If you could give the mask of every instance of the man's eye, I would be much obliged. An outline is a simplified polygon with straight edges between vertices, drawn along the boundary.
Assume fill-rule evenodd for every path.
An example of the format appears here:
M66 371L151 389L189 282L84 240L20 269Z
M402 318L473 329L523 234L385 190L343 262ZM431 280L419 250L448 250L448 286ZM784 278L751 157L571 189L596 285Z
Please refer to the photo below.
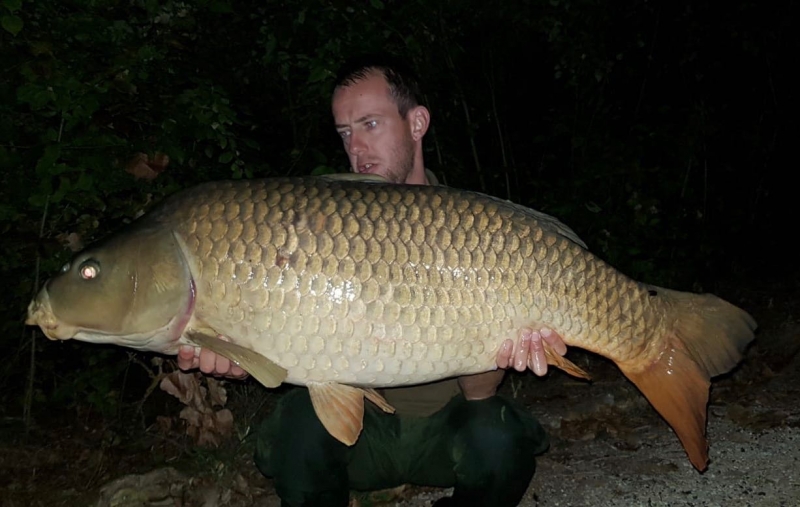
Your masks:
M368 128L373 128L377 127L377 120L371 120L365 123Z
M339 134L341 138L345 139L345 138L349 137L350 133L349 131L339 131L338 134Z

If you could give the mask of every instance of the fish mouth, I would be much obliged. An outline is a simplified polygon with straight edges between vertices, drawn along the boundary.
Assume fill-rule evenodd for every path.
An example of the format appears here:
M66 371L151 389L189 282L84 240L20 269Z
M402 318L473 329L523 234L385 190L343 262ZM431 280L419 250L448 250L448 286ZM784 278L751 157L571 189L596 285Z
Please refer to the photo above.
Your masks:
M45 286L31 302L28 307L28 315L25 321L26 325L36 326L38 325L46 337L51 340L66 340L74 338L78 331L78 327L66 325L58 321L52 309L49 294Z

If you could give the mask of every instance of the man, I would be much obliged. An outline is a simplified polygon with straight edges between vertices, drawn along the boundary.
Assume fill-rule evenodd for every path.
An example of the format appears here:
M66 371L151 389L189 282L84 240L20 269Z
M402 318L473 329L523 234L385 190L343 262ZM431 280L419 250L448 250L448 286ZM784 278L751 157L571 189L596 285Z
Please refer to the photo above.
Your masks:
M285 395L259 431L255 462L264 475L274 477L276 490L284 506L347 506L350 489L377 490L406 483L454 488L453 496L436 501L436 506L513 506L519 503L535 471L535 456L548 447L546 433L530 414L495 394L507 367L523 371L528 367L541 376L547 371L542 339L563 355L567 349L560 337L550 330L521 330L517 344L507 339L497 355L498 370L414 387L387 389L382 392L398 413L388 415L370 405L365 409L363 434L352 448L332 438L317 419L306 389L294 389ZM333 118L354 172L380 175L394 183L435 184L433 175L424 166L422 141L430 123L430 112L419 103L418 87L412 75L395 61L369 58L345 65L337 79L332 100ZM186 346L179 354L180 368L200 367L203 372L239 377L247 374L224 358Z

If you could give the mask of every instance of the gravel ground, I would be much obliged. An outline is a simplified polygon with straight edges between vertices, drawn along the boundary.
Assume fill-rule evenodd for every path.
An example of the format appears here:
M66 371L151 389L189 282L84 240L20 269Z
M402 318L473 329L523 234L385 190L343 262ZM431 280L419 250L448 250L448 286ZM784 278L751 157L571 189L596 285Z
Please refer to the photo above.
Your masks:
M599 440L582 443L580 452L567 464L550 455L539 458L536 476L520 505L541 507L578 506L672 507L679 506L731 507L746 506L797 506L800 502L800 483L798 458L800 445L800 431L796 428L779 428L758 434L739 427L723 418L713 417L709 429L716 436L713 449L714 462L704 474L697 473L684 458L669 435L655 437L635 452L622 451ZM408 507L430 506L435 499L450 491L427 491L396 504Z
M755 368L746 369L715 387L709 409L710 464L704 473L697 472L690 464L677 438L635 389L622 378L580 386L570 381L552 382L561 386L543 384L547 393L544 400L531 408L549 429L553 441L549 451L537 459L537 472L520 506L542 507L577 506L673 507L679 506L735 507L743 506L800 506L800 409L797 402L800 398L800 361L796 360L777 374L766 368L766 380L751 383ZM450 491L426 491L395 504L407 507L429 506L437 498ZM545 398L559 389L572 389L572 395L554 402Z

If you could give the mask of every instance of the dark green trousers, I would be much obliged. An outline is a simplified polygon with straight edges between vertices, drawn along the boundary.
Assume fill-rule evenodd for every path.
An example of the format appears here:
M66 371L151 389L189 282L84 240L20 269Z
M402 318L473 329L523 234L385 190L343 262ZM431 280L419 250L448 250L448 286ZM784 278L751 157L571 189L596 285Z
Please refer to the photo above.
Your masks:
M548 441L545 431L529 413L500 396L480 401L467 401L459 394L438 412L428 417L413 417L385 414L371 404L366 402L363 431L355 445L350 448L330 436L316 417L307 390L299 387L286 394L258 430L255 463L263 474L274 479L275 487L284 507L314 506L327 507L348 506L350 489L368 491L408 484L441 487L454 487L453 506L516 506L524 494L535 471L535 456L547 450Z

